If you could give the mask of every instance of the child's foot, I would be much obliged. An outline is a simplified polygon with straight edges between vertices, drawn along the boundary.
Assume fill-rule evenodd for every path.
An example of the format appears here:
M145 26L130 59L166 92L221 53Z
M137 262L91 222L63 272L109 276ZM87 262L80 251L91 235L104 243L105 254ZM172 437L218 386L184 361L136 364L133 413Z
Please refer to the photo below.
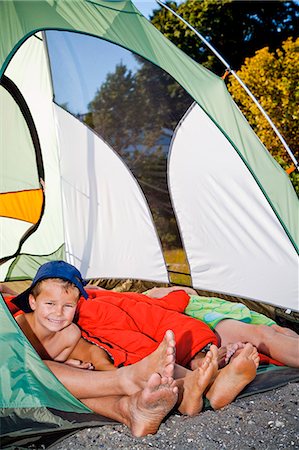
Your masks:
M226 353L224 359L223 364L219 364L219 368L222 368L230 362L231 358L237 356L240 352L245 346L245 343L239 342L235 343L230 343L226 345Z
M228 364L232 356L240 349L244 348L245 344L241 342L237 342L232 344L231 343L221 347L218 350L218 368L220 369L224 367L224 366ZM204 360L205 353L200 352L191 360L190 364L190 368L191 370L195 370L199 367L201 367Z
M257 349L251 345L253 344L247 343L238 355L225 367L221 370L206 395L213 409L218 409L223 407L232 402L236 397L244 388L248 384L255 378L257 368L259 364L259 358Z
M169 413L176 403L178 395L178 388L175 384L173 378L162 377L157 373L152 374L143 390L131 396L123 398L123 406L124 416L127 417L128 423L134 436L138 437L156 433L164 417Z
M181 387L183 391L182 400L178 408L181 413L191 416L198 414L202 410L203 404L203 395L205 391L217 374L218 368L218 348L213 344L202 361L200 368L199 366L196 370L190 372L183 380Z
M174 333L169 329L165 334L164 339L155 351L140 361L130 366L124 367L118 370L121 379L124 379L124 387L126 394L130 395L135 393L144 388L151 374L156 372L165 377L173 377L174 371L174 366L176 354Z

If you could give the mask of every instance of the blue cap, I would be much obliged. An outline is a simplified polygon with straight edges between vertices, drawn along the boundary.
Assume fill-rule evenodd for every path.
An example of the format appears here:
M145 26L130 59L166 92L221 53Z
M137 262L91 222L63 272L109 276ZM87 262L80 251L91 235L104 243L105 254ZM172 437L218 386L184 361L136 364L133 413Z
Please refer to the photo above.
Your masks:
M26 312L30 312L31 310L29 303L29 296L32 290L36 284L40 281L51 278L59 278L70 282L74 284L79 290L81 295L86 299L89 297L83 286L87 283L82 279L81 272L72 265L63 261L51 261L42 265L38 270L33 280L31 286L27 290L20 294L11 301L21 309Z

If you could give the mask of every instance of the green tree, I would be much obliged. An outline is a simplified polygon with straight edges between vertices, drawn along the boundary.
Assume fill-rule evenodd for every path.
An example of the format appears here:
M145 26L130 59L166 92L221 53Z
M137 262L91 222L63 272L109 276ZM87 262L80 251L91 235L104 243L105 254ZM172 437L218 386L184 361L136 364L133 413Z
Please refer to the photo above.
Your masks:
M87 119L87 123L92 126L102 137L110 143L112 147L121 153L128 147L133 144L137 146L139 142L139 138L142 109L140 99L136 93L136 81L134 76L131 71L127 69L125 65L120 64L116 66L114 73L108 73L106 80L101 86L89 106L89 114ZM140 114L136 115L136 110L140 110Z
M256 52L255 56L246 59L244 64L237 73L261 104L283 136L297 159L299 159L299 139L298 135L299 121L299 37L295 40L290 38L283 42L282 47L273 52L266 47ZM231 75L228 87L230 92L251 125L261 140L280 164L285 168L290 167L292 162L282 144L267 121L237 81ZM291 179L299 194L299 172L292 172Z
M270 50L280 47L283 40L299 32L299 3L292 1L269 1L203 0L189 0L177 6L176 2L167 2L167 4L196 29L210 42L229 63L233 69L237 69L241 66L245 58L253 56L255 51L265 46L269 46ZM224 67L211 52L190 29L170 12L162 7L154 11L151 21L164 35L191 57L219 75L223 73Z

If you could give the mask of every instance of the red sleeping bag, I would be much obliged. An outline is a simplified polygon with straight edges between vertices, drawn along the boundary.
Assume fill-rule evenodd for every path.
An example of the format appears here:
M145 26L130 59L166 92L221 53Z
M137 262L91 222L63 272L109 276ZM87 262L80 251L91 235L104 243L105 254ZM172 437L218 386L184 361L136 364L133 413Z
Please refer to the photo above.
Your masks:
M166 331L170 328L174 332L176 340L176 361L183 366L187 365L194 356L209 343L217 344L217 337L206 324L183 314L190 297L183 291L175 291L160 299L154 299L138 293L121 293L110 291L88 290L89 300L80 299L77 310L78 314L77 323L81 330L83 338L98 345L108 351L113 358L115 366L133 364L154 351L162 340Z

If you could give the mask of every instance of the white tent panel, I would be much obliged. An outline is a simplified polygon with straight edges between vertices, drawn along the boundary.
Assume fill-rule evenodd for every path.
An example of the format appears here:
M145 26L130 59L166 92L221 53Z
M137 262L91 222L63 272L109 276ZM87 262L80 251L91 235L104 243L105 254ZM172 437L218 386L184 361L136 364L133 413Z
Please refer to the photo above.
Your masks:
M169 182L174 208L176 212L189 262L194 287L205 290L227 293L298 310L298 256L283 228L255 180L233 147L208 116L196 105L186 114L175 133L172 145L169 162Z
M3 174L0 179L0 192L16 192L16 186L21 186L23 190L36 188L38 183L37 172L35 162L35 153L28 127L16 102L7 90L0 86L0 119L2 128L0 141L2 149L9 149L9 151L1 151L1 173ZM16 162L21 170L16 170Z
M1 148L2 148L0 162L0 189L1 193L13 193L19 190L33 189L37 187L38 180L36 167L34 165L35 155L33 146L27 125L18 106L12 96L0 85L0 118L3 129L0 136ZM18 249L20 239L33 224L9 217L10 211L7 217L0 217L0 258L6 257L14 254ZM5 279L6 274L11 261L11 259L8 265L0 265L1 280Z
M14 254L17 251L20 239L32 224L23 221L5 217L0 217L0 243L1 257L2 257ZM0 280L4 280L6 275L7 270L0 264L1 275Z
M52 100L53 96L51 82L49 75L48 65L43 42L39 33L39 38L34 36L25 41L13 58L7 69L6 74L15 83L22 94L31 112L36 127L40 142L45 172L45 194L46 198L44 215L40 224L36 232L29 237L22 247L22 253L26 253L36 255L45 255L50 254L57 250L64 242L61 206L60 178L55 125L53 111L53 104ZM17 160L14 164L18 164Z
M87 127L57 105L56 110L62 180L63 210L66 235L66 250L69 261L78 267L86 278L103 277L150 279L158 281L168 281L167 271L160 246L148 207L138 185L130 172L113 150Z
M9 270L9 268L11 264L11 260L8 261L0 265L0 280L3 281L4 281ZM0 226L1 228L1 224Z

